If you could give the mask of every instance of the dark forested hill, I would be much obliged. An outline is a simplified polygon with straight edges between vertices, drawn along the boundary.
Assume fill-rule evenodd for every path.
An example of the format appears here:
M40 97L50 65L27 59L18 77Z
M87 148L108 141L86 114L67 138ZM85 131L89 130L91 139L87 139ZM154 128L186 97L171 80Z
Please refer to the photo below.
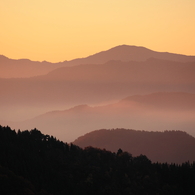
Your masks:
M134 157L130 154L119 149L114 153L96 148L89 147L82 149L75 145L71 144L70 145L57 140L52 136L42 134L39 130L35 129L28 131L18 131L12 130L8 127L0 127L0 194L7 195L13 194L22 195L26 194L45 195L51 194L54 195L62 195L66 194L71 195L124 195L133 194L152 195L177 194L190 195L195 193L195 164L185 163L179 165L163 163L152 163L146 156L142 155Z
M121 129L117 129L113 130L99 130L91 132L85 135L78 138L73 143L81 147L91 146L93 147L104 148L113 152L120 148L131 153L131 154L136 156L141 154L145 155L150 158L153 162L157 162L182 163L187 161L191 161L191 162L195 161L195 138L184 132L180 131L173 131L155 132L141 131Z

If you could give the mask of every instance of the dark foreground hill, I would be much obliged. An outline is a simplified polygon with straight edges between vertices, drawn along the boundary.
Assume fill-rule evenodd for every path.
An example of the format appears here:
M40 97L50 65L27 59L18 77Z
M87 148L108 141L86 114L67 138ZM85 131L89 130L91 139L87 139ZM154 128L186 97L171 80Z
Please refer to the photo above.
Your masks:
M103 148L107 149L105 150L115 151L119 148L129 152L133 155L136 156L141 154L145 155L154 162L182 163L188 161L192 162L195 161L195 138L191 136L185 132L179 131L150 132L146 131L141 131L121 129L114 130L99 130L88 133L85 135L80 137L72 143L84 148L88 146Z
M195 193L195 164L185 163L179 165L163 163L152 163L146 156L142 155L134 157L130 154L119 149L117 153L113 153L108 151L90 147L82 149L75 145L71 144L69 145L58 140L51 136L42 134L39 130L35 129L28 131L18 131L12 130L8 127L4 127L0 126L0 194L7 195L15 194L20 195L28 194L45 195L43 194L64 195L66 194L71 195L130 195L128 194L137 195L141 194L144 195L148 194L153 195L157 194L161 195L168 194L186 194L190 195Z

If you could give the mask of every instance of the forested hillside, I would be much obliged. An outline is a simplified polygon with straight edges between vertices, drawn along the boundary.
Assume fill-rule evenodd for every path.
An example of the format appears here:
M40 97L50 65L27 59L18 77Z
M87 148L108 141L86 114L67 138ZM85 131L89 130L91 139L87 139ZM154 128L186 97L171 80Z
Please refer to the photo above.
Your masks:
M103 148L113 152L120 148L123 150L130 152L133 156L137 156L141 154L145 155L153 162L158 162L165 163L163 162L174 163L182 163L188 161L192 162L195 161L195 138L185 132L176 130L159 132L155 131L150 131L126 129L119 128L117 129L104 129L93 131L77 138L73 143L74 144L84 148L88 146Z
M57 140L52 136L42 134L39 130L35 129L28 131L18 131L12 130L8 127L4 127L0 126L0 151L1 155L0 162L0 194L51 194L55 195L74 194L93 194L101 195L108 194L112 195L133 194L195 194L195 188L194 184L195 180L195 163L191 164L187 162L181 165L162 163L153 163L144 155L133 157L130 153L124 152L120 149L115 153L95 148L89 147L82 149L75 145L71 144L70 145Z

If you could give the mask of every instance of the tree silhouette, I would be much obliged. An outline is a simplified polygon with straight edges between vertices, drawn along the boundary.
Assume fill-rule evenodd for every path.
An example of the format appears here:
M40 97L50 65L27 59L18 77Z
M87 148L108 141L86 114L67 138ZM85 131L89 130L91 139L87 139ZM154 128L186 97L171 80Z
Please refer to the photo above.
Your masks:
M8 127L4 127L0 126L0 194L30 194L45 195L50 194L61 195L68 194L73 195L82 194L107 195L120 194L145 194L195 194L195 163L187 162L179 165L175 164L161 163L152 163L145 155L141 155L134 157L127 152L122 151L119 147L117 154L115 153L97 148L89 147L83 149L73 144L64 143L51 136L42 134L39 130L35 129L28 131L18 131L12 130Z

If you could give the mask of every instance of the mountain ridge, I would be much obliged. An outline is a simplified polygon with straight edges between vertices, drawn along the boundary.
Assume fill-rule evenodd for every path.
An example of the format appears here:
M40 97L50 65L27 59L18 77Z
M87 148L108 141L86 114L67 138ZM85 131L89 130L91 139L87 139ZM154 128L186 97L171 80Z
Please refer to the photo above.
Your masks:
M151 97L151 103L154 103L154 100L155 98L158 103L160 106L162 102L161 101L169 100L168 104L169 103L171 103L171 104L175 102L176 98L173 100L170 99L171 95L172 97L176 96L175 97L177 96L179 99L180 103L178 104L176 104L176 106L180 107L182 103L183 104L185 105L189 103L190 105L188 108L195 109L195 93L176 92L156 92L158 93L154 93L143 95L135 95L129 96L113 103L99 106L92 106L85 104L77 105L73 107L63 110L58 110L50 111L44 114L51 114L55 112L60 112L75 111L87 109L94 109L99 107L110 106L117 104L129 102L138 102L143 101L144 103L148 103L149 102L143 100L150 100ZM181 95L184 97L180 98L178 97L180 96ZM194 102L194 105L191 104ZM188 100L189 102L185 101ZM168 106L170 106L169 104Z
M173 163L180 163L189 161L194 162L195 158L194 148L195 146L195 138L185 132L181 131L167 131L161 132L138 130L126 129L122 129L114 129L110 130L106 129L96 130L86 134L76 139L73 143L78 146L84 148L89 146L109 150L113 152L118 148L120 148L134 155L145 155L149 157L153 162L157 162L166 163L164 162Z
M176 54L167 52L159 52L148 49L144 47L138 46L123 45L119 45L110 49L93 54L83 58L78 58L68 61L53 63L45 61L39 62L41 61L33 61L26 59L11 59L5 56L0 55L0 66L1 72L0 77L5 78L9 78L13 77L17 78L22 77L31 77L46 74L50 71L60 67L66 67L78 65L83 64L101 64L111 60L132 61L144 61L150 58L164 59L166 60L182 62L195 62L195 56L189 56L180 54ZM39 66L39 71L35 69ZM16 71L11 71L10 68ZM20 70L18 72L15 70Z
M195 94L183 93L183 97L179 98L179 93L175 93L161 93L153 94L142 96L137 96L136 100L134 95L130 97L130 101L119 101L110 104L99 106L78 105L68 109L51 111L40 115L34 118L13 124L10 123L10 127L22 130L36 128L40 129L45 133L49 132L52 133L53 129L57 129L52 134L66 142L72 141L77 137L90 131L95 129L108 128L121 128L119 127L127 128L131 127L135 129L156 130L161 131L167 129L181 129L195 136L194 132L195 124L194 120L195 112ZM161 106L163 98L165 103ZM151 100L150 97L156 97ZM141 97L147 97L145 98L140 98Z
M186 194L190 195L195 193L195 189L194 185L195 179L195 163L185 162L181 164L169 163L154 163L145 155L134 156L130 153L119 148L113 152L103 149L91 147L87 147L83 149L73 144L68 144L56 139L53 135L44 134L40 131L36 129L21 131L12 130L9 126L3 128L0 124L0 152L1 156L0 161L0 176L1 180L0 187L1 194L5 195L18 194L26 195L30 194L43 195L66 195L64 194L76 195L80 194L106 195L145 194ZM188 155L195 150L192 143L193 151L192 149ZM184 153L181 149L179 156ZM177 141L182 139L177 136ZM176 135L181 134L177 131Z
M104 102L115 101L131 95L140 94L148 94L156 92L172 92L181 91L191 93L195 93L195 62L190 62L186 63L180 62L167 61L156 59L150 59L147 61L142 62L132 61L128 62L114 61L110 61L103 64L91 64L68 67L63 67L55 70L46 75L28 78L0 78L0 89L3 93L0 94L0 104L2 111L0 118L3 120L10 120L11 115L18 119L20 115L14 112L18 110L24 113L23 118L30 118L38 114L33 115L28 110L34 110L40 114L44 112L65 107L68 108L80 104L98 105ZM10 107L11 113L9 110Z

